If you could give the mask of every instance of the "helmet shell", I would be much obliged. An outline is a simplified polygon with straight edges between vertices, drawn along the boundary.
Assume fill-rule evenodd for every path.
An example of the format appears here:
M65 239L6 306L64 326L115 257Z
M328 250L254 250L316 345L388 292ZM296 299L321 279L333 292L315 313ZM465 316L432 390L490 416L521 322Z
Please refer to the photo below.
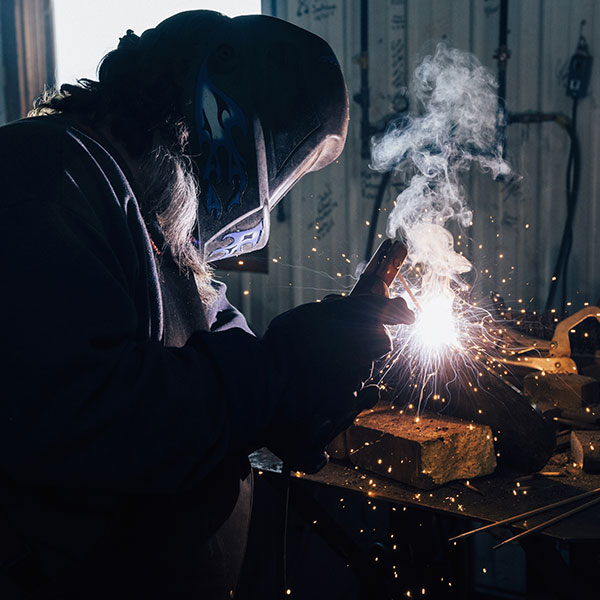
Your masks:
M320 37L280 19L261 15L230 18L219 15L221 19L211 21L211 26L195 50L185 81L183 111L191 133L189 144L201 193L198 218L198 236L203 245L205 258L210 261L231 257L265 247L269 235L269 212L305 173L318 170L335 160L343 150L348 128L348 94L339 64L330 46ZM188 18L195 18L206 11L181 13Z

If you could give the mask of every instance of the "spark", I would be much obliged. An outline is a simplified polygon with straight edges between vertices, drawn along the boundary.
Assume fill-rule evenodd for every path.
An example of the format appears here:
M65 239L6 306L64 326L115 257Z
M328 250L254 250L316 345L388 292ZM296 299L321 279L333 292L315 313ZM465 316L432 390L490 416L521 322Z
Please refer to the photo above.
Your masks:
M445 405L448 394L443 388L448 381L458 381L475 393L479 391L479 375L489 368L485 365L492 362L492 352L498 345L498 328L492 316L485 308L469 303L469 288L446 277L436 277L422 269L412 272L411 286L416 292L420 310L416 311L416 321L413 325L390 328L395 348L384 363L378 384L395 390L396 394L405 397L407 410L416 410L417 416L430 400L434 402L436 411ZM392 295L404 294L403 286L397 283L392 290Z

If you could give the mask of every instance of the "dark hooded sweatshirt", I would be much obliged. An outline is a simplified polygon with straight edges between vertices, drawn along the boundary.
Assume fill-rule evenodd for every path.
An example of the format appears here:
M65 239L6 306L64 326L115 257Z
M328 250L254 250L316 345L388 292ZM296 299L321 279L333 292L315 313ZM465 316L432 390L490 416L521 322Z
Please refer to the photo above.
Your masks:
M88 598L229 597L244 551L250 496L246 450L256 441L273 411L273 373L263 344L250 333L243 318L227 301L220 283L218 301L208 309L200 301L194 280L180 273L167 252L156 256L126 166L104 139L90 137L65 120L54 116L22 120L0 128L1 345L2 395L0 402L0 510L30 554L24 564L41 579L33 597ZM11 548L1 548L0 556L10 556Z

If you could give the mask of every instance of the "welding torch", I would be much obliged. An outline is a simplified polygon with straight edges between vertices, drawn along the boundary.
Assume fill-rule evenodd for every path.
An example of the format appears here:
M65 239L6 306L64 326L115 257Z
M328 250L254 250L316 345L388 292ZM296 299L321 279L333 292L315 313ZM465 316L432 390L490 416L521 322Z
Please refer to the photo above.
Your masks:
M396 278L400 281L417 309L421 310L419 303L404 278L399 272L408 254L407 246L400 240L385 239L380 245L372 257L349 295L366 294L372 294L390 297L390 288Z

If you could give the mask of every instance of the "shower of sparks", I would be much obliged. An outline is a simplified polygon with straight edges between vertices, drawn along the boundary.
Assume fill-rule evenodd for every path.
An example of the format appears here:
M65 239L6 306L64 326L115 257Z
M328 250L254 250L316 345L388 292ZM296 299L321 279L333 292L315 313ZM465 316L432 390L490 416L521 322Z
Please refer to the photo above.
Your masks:
M440 409L450 398L447 385L451 383L467 387L471 392L478 393L478 379L490 368L504 367L497 359L502 344L497 323L490 312L469 302L467 288L456 289L446 282L444 290L438 289L434 292L422 290L416 294L421 310L416 312L415 324L390 328L394 343L394 349L378 372L377 382L383 388L394 389L396 395L402 397L408 409L415 409L417 413L430 401L436 402L436 408ZM395 286L391 295L398 295L404 291L401 287Z

